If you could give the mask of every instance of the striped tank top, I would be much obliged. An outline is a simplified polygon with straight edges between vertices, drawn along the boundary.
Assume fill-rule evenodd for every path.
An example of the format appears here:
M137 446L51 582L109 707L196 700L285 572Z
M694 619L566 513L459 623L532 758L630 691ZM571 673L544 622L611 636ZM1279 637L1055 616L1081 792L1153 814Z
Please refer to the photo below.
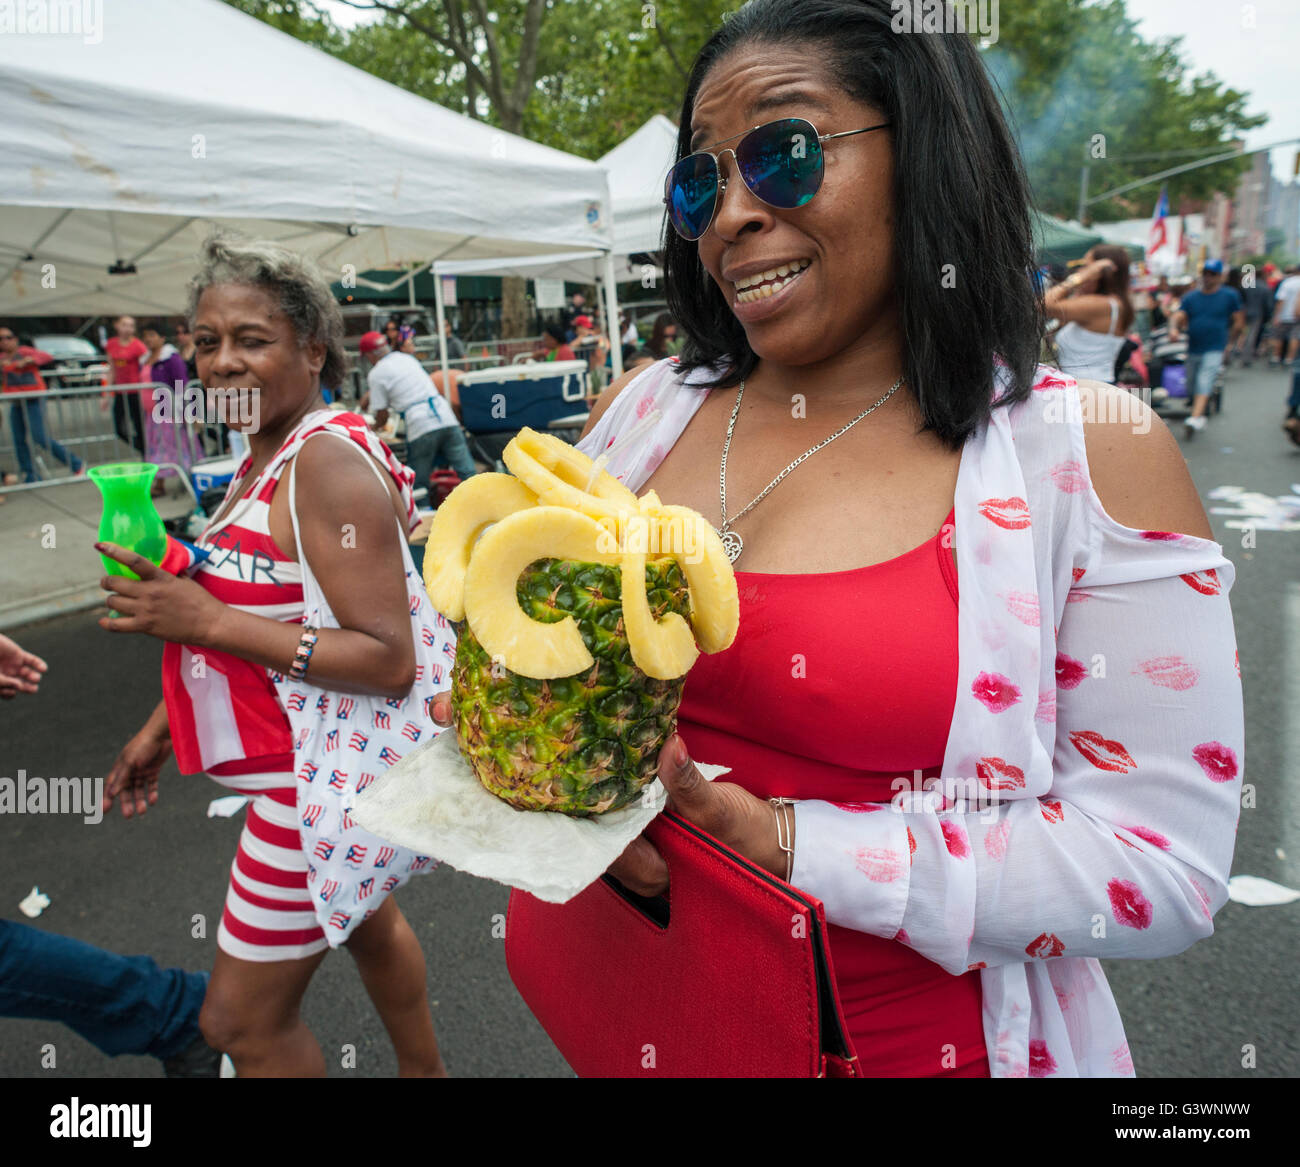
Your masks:
M212 775L265 774L291 772L294 768L294 746L289 721L267 668L219 651L169 643L164 648L163 684L178 766L184 774L206 772ZM307 435L324 427L343 432L370 453L381 452L398 486L411 476L370 433L363 418L353 413L322 410L306 415L262 471L250 482L251 454L241 463L216 518L202 533L197 543L211 554L192 578L213 596L236 609L279 621L301 623L304 617L302 571L295 558L273 540L269 525L270 505L283 472ZM413 523L415 513L409 487L403 493Z

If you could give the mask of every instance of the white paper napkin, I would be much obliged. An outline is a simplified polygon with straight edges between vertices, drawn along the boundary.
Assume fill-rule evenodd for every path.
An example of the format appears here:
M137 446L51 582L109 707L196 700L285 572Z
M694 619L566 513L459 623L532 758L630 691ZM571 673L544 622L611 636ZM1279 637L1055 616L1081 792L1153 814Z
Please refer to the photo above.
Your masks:
M595 881L663 809L667 793L656 778L631 805L585 820L554 812L518 810L485 790L461 755L453 730L446 730L404 756L356 797L352 815L359 825L383 839L441 859L461 871L520 888L551 904L567 902ZM725 767L695 764L709 779L730 771Z

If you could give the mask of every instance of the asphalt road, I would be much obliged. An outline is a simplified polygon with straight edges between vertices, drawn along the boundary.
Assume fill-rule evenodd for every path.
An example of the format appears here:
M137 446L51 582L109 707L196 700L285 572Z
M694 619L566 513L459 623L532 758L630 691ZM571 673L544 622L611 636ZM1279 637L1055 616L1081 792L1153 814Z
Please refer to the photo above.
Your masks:
M148 952L164 965L210 968L229 868L242 819L205 818L207 803L225 791L207 778L181 778L172 766L163 775L159 804L140 821L111 817L95 827L68 815L5 816L0 825L0 913L21 920L16 904L37 884L53 901L36 925L125 953ZM1216 934L1179 956L1148 962L1105 962L1140 1077L1293 1077L1300 1074L1294 970L1300 965L1300 904L1250 908L1231 902L1216 917ZM1247 715L1245 780L1257 786L1257 806L1241 815L1234 870L1300 887L1300 532L1256 531L1254 547L1212 513L1215 534L1239 572L1232 592ZM507 889L443 868L410 882L397 896L424 945L438 1034L449 1069L456 1076L559 1076L570 1071L511 986L491 923L505 909ZM110 642L87 612L18 630L17 638L48 661L51 670L39 696L0 704L0 775L101 776L158 699L159 644L123 636ZM1300 482L1300 452L1279 431L1287 378L1276 369L1231 372L1223 413L1183 448L1208 510L1210 490L1228 484L1276 497ZM391 1048L349 957L335 952L322 964L307 995L303 1015L320 1040L332 1076L388 1076L396 1072ZM160 1076L161 1065L146 1057L108 1058L60 1025L0 1019L0 1076ZM41 1069L41 1046L53 1041L58 1059L54 1070ZM191 938L194 915L207 918L207 939ZM343 1045L356 1046L356 1069L341 1067ZM1242 1067L1246 1046L1254 1047L1255 1068Z

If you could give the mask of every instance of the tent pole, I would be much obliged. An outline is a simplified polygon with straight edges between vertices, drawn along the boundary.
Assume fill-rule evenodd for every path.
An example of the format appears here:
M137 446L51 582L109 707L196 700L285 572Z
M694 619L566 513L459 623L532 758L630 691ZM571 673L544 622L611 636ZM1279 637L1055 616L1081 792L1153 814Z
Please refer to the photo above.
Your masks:
M623 375L623 370L620 324L613 254L606 251L603 262L606 311L606 327L610 337L612 373L615 379Z
M439 356L442 374L442 394L450 400L450 381L444 318L444 307L441 277L436 261L430 268L434 284L437 336L439 348Z

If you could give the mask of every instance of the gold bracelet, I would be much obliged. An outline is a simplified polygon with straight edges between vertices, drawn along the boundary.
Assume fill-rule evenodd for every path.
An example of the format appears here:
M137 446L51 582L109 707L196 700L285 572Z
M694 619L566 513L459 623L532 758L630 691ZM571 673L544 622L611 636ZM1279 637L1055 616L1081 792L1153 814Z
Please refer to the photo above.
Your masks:
M791 812L790 808L794 806L794 799L773 797L768 800L773 806L776 819L778 847L787 856L787 867L785 881L789 883L792 875L793 857L793 826L790 818ZM784 833L782 819L784 815Z

